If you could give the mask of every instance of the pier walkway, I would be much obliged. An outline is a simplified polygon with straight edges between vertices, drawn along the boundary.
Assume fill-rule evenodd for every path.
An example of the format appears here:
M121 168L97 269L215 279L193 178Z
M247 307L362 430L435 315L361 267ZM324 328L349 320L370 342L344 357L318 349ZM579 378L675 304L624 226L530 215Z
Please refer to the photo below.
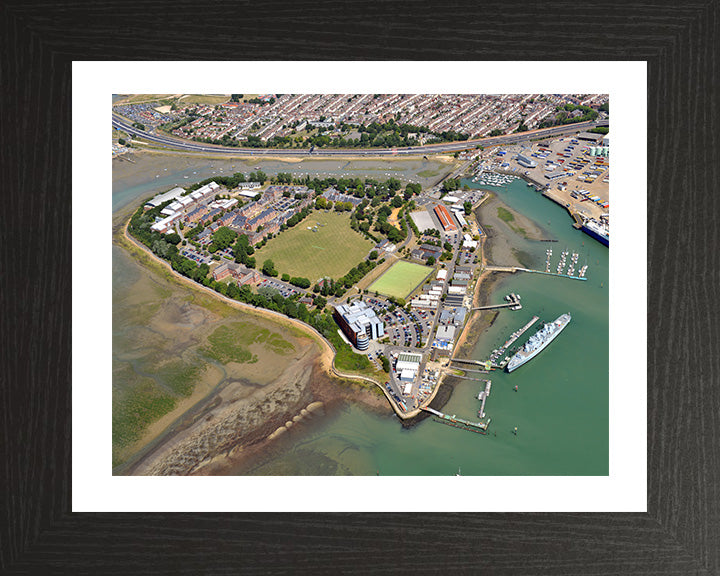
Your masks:
M487 429L490 423L491 419L486 422L471 422L455 416L456 415L451 416L444 414L429 407L424 407L421 409L436 416L435 421L455 427L466 430L482 434L487 434Z
M565 274L561 274L517 267L488 266L483 269L490 272L507 272L511 273L520 272L524 272L540 274L554 276L564 278L586 281L587 277L573 276Z
M471 308L472 311L478 310L487 310L505 308L510 308L514 310L520 310L522 307L520 300L520 296L516 294L512 293L504 297L508 301L502 304L490 305L475 307Z

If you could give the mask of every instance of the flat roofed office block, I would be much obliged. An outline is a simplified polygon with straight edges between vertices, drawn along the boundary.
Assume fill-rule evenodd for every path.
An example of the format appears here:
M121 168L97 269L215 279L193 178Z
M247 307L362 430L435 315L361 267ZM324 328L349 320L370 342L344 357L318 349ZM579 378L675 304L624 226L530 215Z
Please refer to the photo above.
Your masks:
M370 340L381 338L385 335L383 322L377 317L373 309L369 307L366 303L358 301L351 304L345 304L337 306L334 310L333 315L336 321L353 345L360 350L367 350Z

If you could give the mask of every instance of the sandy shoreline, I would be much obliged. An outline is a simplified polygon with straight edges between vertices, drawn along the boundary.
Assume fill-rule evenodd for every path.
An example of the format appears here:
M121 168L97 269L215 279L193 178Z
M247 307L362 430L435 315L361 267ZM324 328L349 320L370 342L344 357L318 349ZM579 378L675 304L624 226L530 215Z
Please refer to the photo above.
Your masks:
M191 408L174 421L172 428L152 424L143 437L144 447L138 452L139 456L120 467L122 474L206 474L236 466L243 453L251 447L265 445L282 434L277 431L288 423L290 428L306 417L311 405L331 406L342 401L354 401L387 414L391 409L379 382L366 377L338 372L334 366L334 350L329 342L311 326L269 310L259 309L224 297L211 290L173 272L168 264L141 246L128 234L126 221L114 225L116 242L142 265L147 266L152 262L161 266L165 277L183 285L211 295L231 307L280 325L312 343L299 358L292 362L278 381L254 397L241 403L234 397L232 386L226 386L198 399L194 394L193 401L184 403Z

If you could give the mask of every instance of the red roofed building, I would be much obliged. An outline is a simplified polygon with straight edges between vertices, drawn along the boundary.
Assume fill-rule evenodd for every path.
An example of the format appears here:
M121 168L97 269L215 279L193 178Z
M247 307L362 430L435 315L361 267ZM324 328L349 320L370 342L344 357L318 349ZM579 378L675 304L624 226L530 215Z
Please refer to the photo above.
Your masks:
M456 231L457 229L449 212L444 205L439 205L435 207L434 211L436 215L440 221L443 228L446 232L452 231Z

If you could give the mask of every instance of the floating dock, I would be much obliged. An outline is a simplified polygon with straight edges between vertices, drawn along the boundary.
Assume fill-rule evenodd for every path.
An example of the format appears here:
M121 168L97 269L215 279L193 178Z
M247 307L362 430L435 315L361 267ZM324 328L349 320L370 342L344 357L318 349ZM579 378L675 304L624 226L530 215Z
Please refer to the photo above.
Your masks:
M509 308L513 310L518 310L522 309L519 295L513 293L504 297L509 302L502 304L490 305L477 307L473 307L472 310L487 310L505 308Z
M490 393L491 386L492 382L489 380L484 380L485 385L485 389L479 393L478 398L481 402L481 407L477 414L481 418L485 418L484 406L485 408L485 403Z
M536 270L527 269L519 268L516 270L532 273L547 275L559 277L585 281L587 280L587 278L578 276L573 276L565 274L560 274L551 272L547 272Z

